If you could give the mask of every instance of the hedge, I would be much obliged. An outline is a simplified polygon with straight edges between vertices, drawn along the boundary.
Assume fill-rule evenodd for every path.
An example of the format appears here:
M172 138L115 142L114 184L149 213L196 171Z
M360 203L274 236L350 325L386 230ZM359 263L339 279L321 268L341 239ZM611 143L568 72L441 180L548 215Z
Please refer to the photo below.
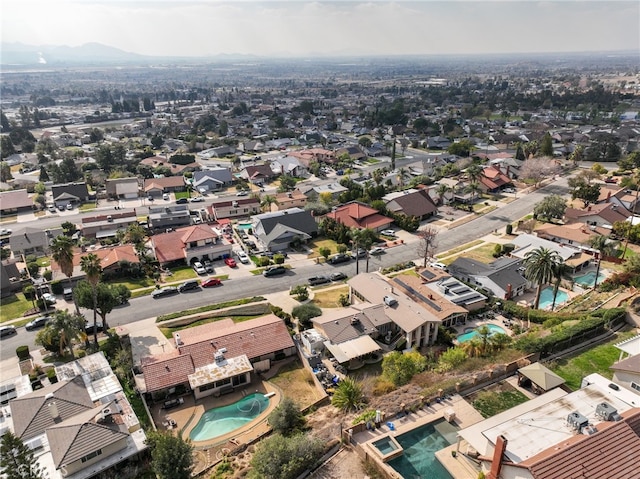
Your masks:
M51 289L53 294L58 295L63 293L64 287L61 281L57 280L50 282Z
M29 347L28 345L23 345L16 348L16 354L19 360L21 361L26 360L30 358Z

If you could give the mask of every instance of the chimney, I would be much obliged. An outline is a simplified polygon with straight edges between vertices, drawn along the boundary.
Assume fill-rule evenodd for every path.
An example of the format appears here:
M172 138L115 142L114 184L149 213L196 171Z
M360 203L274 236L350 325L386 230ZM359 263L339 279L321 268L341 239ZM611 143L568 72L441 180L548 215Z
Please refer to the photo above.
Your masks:
M58 408L56 402L50 402L48 405L48 410L51 417L54 421L60 419L60 416Z
M592 208L590 204L587 209L587 211L591 211Z
M491 469L488 475L487 474L487 479L499 479L502 466L502 460L507 444L508 440L501 435L497 437L497 439L492 461Z
M511 298L512 296L512 284L507 284L507 288L505 298L507 300Z
M606 202L608 203L610 202L611 192L612 191L608 191L607 193L607 197Z

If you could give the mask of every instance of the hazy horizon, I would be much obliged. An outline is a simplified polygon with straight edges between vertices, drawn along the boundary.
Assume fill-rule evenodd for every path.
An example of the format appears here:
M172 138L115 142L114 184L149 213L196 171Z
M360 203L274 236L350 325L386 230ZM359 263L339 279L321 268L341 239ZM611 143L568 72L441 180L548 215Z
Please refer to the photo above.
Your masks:
M261 57L277 57L340 56L525 54L637 51L640 47L640 1L563 1L547 2L503 1L372 1L366 2L344 1L265 1L261 2L202 0L184 2L137 0L62 0L55 2L44 0L10 1L2 3L2 42L20 43L28 45L79 46L89 43L98 43L136 54L153 56L198 57L221 55L253 55Z

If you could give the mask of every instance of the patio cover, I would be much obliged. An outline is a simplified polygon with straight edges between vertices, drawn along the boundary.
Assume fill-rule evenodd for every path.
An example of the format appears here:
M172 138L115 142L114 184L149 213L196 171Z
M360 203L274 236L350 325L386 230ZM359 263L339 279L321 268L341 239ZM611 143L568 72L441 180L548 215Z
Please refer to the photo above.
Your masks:
M381 350L380 346L368 335L364 335L357 338L337 344L334 344L329 341L324 342L325 347L332 353L339 363L343 363L348 361L365 355L374 352Z
M638 354L640 354L640 334L633 337L616 344L615 343L615 347L631 356Z
M534 383L545 391L548 391L565 383L565 380L541 364L537 362L519 369L518 373L529 379Z

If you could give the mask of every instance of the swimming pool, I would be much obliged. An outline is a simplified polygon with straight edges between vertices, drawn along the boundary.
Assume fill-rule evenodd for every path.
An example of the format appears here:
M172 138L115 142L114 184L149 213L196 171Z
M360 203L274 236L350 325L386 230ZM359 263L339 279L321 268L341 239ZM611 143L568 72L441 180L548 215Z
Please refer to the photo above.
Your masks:
M582 286L589 288L594 286L596 275L595 271L590 271L585 274L578 276L576 276L573 278L576 283ZM606 276L600 272L598 275L598 285L604 280Z
M462 343L468 341L472 339L478 335L477 328L466 328L464 333L458 336L457 339L458 343ZM496 325L490 324L485 325L489 328L491 334L495 334L499 333L506 334L506 331L502 328Z
M404 454L391 460L387 464L393 468L405 478L452 479L452 477L435 457L435 452L456 443L457 428L445 420L441 420L422 426L395 438L404 450Z
M250 223L240 223L235 227L238 229L247 230L252 229L252 224Z
M194 428L190 431L189 436L192 441L200 441L209 440L221 436L241 427L250 422L266 410L269 404L269 399L263 394L259 393L255 393L245 397L234 403L226 406L210 409L204 413Z
M548 286L541 291L540 299L538 309L546 309L552 306L553 302L553 293L554 287ZM568 294L564 290L559 289L556 295L556 300L555 305L557 306L567 301L569 298Z

